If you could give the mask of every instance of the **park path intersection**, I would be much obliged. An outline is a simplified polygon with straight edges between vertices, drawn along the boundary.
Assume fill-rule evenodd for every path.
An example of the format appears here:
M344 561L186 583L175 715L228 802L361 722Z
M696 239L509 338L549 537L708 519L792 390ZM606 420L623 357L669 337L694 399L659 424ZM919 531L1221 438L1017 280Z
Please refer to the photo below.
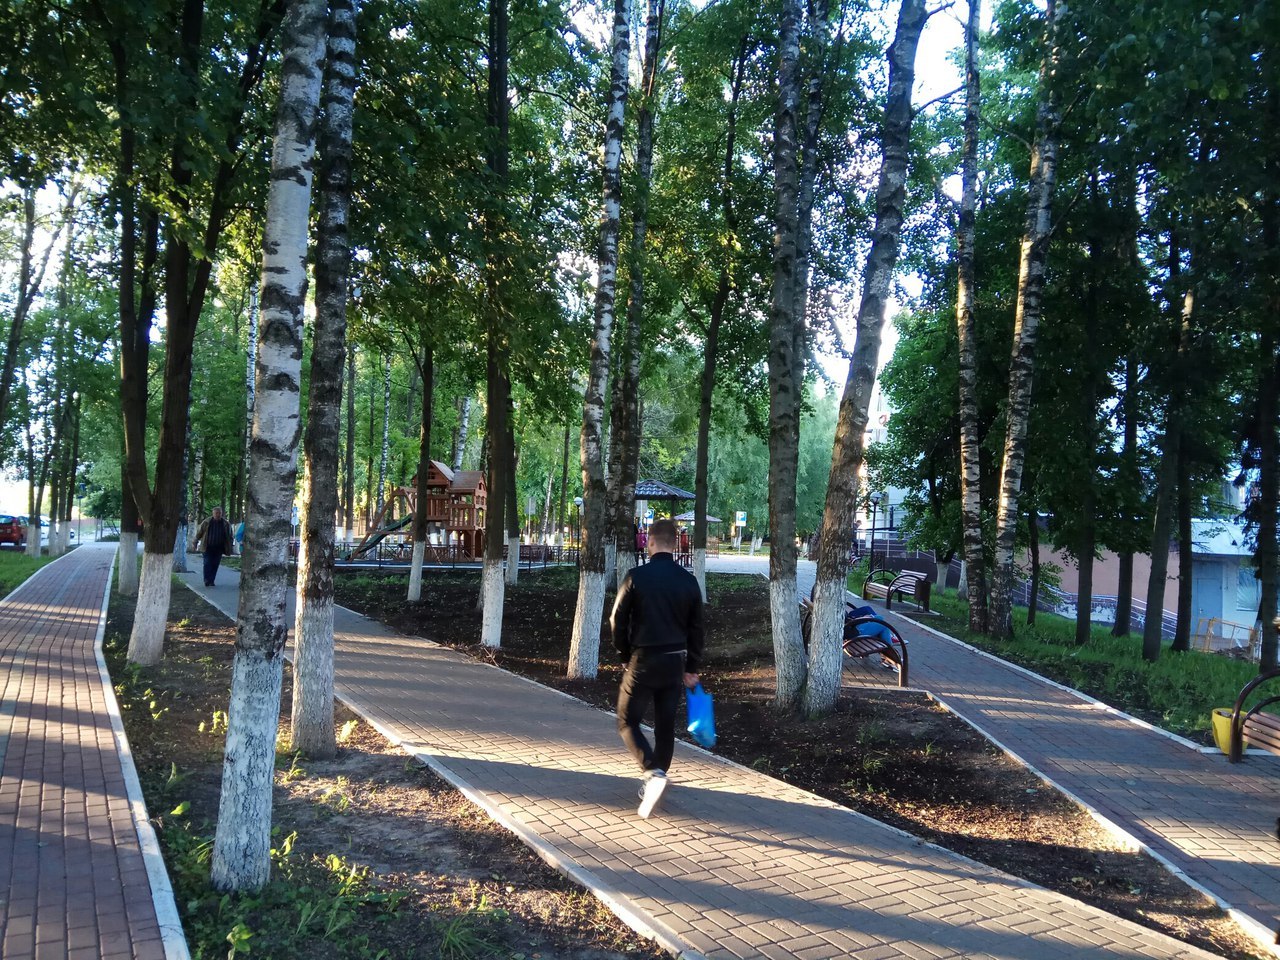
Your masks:
M335 616L337 694L390 738L428 764L549 860L602 897L622 918L678 954L715 960L807 960L913 958L1207 958L1210 954L964 858L756 772L680 742L664 807L649 822L635 817L637 775L621 746L612 716L571 697L422 639L401 637L379 624L339 607ZM192 574L185 581L231 617L236 613L238 574L226 569L211 590Z

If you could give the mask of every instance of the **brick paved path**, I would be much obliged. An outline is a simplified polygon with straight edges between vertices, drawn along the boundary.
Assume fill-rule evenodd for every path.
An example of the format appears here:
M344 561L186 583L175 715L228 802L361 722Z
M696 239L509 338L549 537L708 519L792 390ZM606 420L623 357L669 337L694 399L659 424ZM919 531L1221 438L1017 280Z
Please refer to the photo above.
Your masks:
M695 957L827 960L834 958L955 958L1201 957L1210 955L1060 895L1041 890L756 773L680 744L664 809L648 823L635 817L636 779L609 715L564 695L419 639L402 638L365 618L340 610L336 620L338 693L409 749L428 761L549 859L600 893L621 914L655 934L662 943ZM231 570L219 572L219 586L207 591L194 574L185 580L230 615L235 613L237 577Z
M1275 944L1280 923L1280 841L1275 837L1280 808L1280 762L1266 754L1232 766L1220 752L1200 753L1180 741L1145 728L1074 693L950 639L933 634L905 616L894 619L910 643L911 685L929 692L1020 759L1232 909L1233 916L1264 944ZM894 677L863 660L848 662L846 676L854 682L892 687ZM729 556L708 560L709 569L767 575L767 561ZM813 562L798 562L798 588L803 595L812 588L815 572ZM1231 704L1205 704L1206 709Z
M0 603L0 893L0 956L7 958L163 958L165 954L149 882L94 648L116 545L84 545L42 570Z
M925 689L1023 761L1098 812L1215 897L1232 905L1237 919L1264 942L1273 944L1280 921L1280 843L1275 834L1280 809L1280 762L1266 754L1232 766L1220 752L1200 753L1185 743L1139 725L1124 716L955 641L930 634L906 618L895 619L910 643L911 685ZM1204 704L1206 709L1231 704Z

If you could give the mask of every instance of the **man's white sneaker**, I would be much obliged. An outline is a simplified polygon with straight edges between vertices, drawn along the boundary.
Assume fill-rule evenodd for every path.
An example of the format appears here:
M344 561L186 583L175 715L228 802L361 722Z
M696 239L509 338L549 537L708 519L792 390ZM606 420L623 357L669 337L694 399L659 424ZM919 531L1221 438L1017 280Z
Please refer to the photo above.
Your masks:
M667 778L664 770L654 770L649 772L641 791L641 802L638 809L638 815L642 818L648 818L657 806L667 786Z

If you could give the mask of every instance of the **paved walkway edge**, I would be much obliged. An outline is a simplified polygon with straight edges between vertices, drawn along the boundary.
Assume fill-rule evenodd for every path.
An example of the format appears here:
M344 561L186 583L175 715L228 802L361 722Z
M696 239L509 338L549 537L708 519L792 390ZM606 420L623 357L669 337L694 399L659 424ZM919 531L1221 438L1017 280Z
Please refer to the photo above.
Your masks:
M456 774L431 753L418 749L413 743L402 739L373 716L371 710L349 694L335 690L337 697L394 745L402 749L451 785L498 823L516 836L548 864L586 889L599 899L624 923L642 937L652 940L681 960L704 960L703 955L693 950L670 929L634 909L628 900L589 871L561 855L557 849L519 821L507 815L483 793Z
M103 654L103 642L107 621L110 592L117 563L113 563L107 578L94 645L94 651L102 684L106 707L109 714L120 760L130 808L149 882L156 916L167 960L191 960L167 871L155 832L148 815L141 787L112 683Z
M1162 854L1023 758L982 727L933 693L923 690L928 697L975 730L1013 760L1081 807L1101 826L1116 839L1126 843L1157 861L1174 876L1215 903L1252 938L1271 955L1280 957L1280 946L1277 942L1277 934L1198 882ZM1029 669L996 656L938 630L890 611L891 615L938 638L959 645L976 654L999 662L1021 673L1071 694L1105 711L1150 731L1160 734L1196 752L1215 752L1216 748L1205 750L1193 742L1126 713L1070 687L1042 676Z

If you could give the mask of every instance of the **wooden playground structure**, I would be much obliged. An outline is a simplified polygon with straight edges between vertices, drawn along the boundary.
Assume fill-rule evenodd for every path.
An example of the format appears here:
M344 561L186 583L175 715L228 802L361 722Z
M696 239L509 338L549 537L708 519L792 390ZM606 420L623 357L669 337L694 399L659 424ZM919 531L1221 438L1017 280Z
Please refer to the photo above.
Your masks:
M454 471L439 461L431 461L427 478L425 507L427 527L428 551L446 551L456 558L478 560L483 556L485 512L487 505L487 487L481 471ZM369 532L342 559L355 561L388 537L404 538L418 508L417 475L407 485L393 488L371 522Z

